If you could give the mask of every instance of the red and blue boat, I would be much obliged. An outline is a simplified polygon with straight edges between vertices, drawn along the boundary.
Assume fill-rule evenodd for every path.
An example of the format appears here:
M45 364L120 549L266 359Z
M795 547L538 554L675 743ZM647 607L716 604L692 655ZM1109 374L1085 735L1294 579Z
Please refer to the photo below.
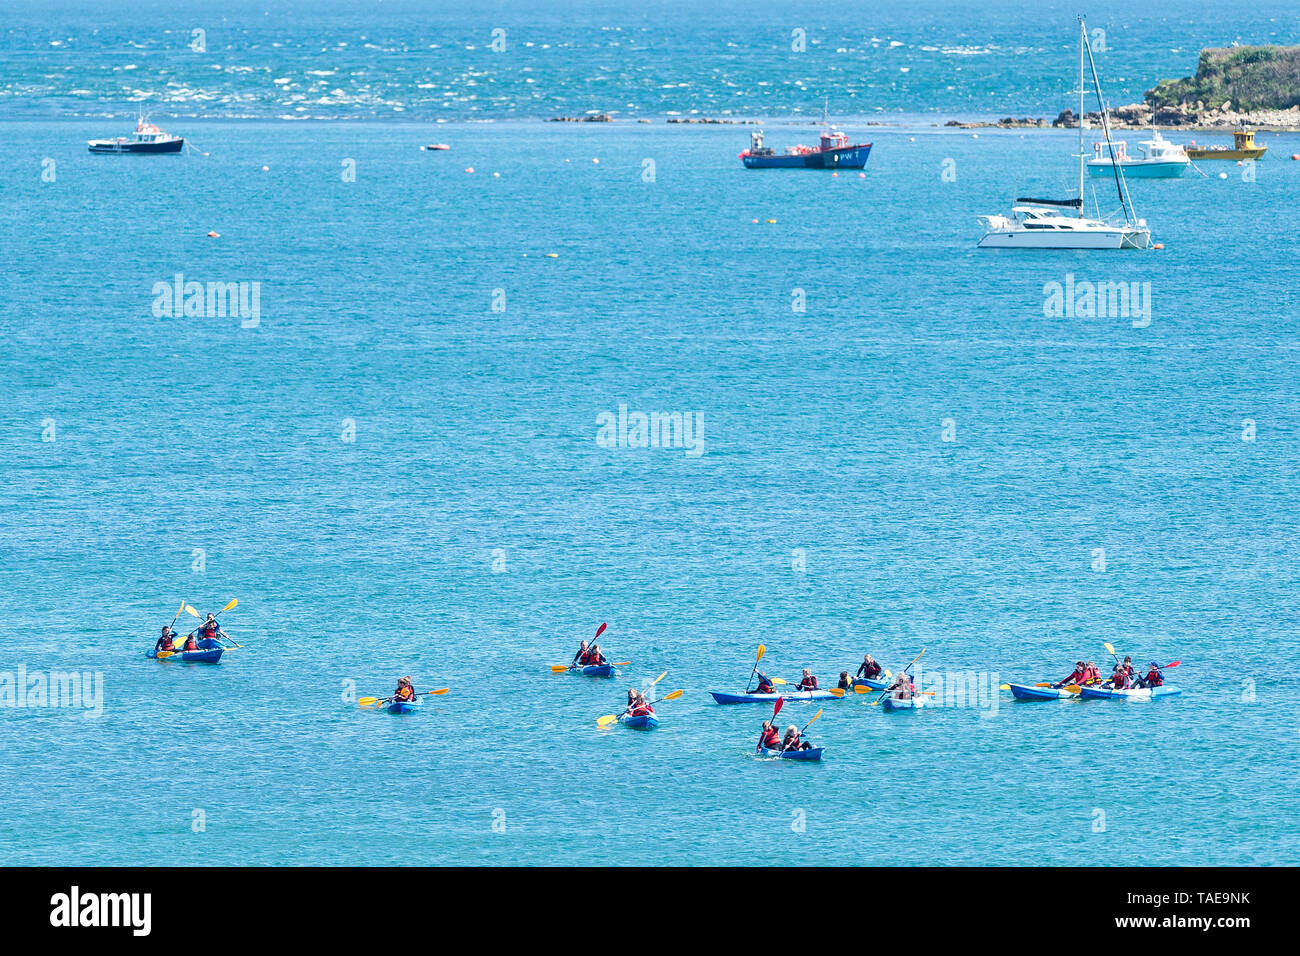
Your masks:
M765 146L762 131L751 132L751 148L738 154L745 167L751 169L772 168L839 169L861 169L865 167L872 144L850 144L848 135L838 130L827 128L821 132L819 147L796 145L779 154L773 148Z

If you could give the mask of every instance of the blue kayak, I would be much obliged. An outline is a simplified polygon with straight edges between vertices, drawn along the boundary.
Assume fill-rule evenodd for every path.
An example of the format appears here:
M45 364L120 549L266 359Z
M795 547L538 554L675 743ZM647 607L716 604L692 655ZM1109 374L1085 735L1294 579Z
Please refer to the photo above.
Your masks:
M578 667L576 666L568 668L570 673L579 673L585 676L591 677L606 678L613 676L614 672L614 667L610 664L603 664L599 665L589 665Z
M422 708L422 699L417 697L414 701L395 701L389 702L384 709L390 714L407 714L415 712Z
M737 694L722 692L710 692L715 701L719 704L770 703L778 699L789 701L805 701L839 699L828 690L817 690L815 691L794 691L782 693L760 694L753 693Z
M825 748L817 747L804 750L780 751L765 749L760 752L763 757L810 761L820 761Z
M1008 685L1015 699L1026 700L1067 699L1078 698L1079 694L1068 691L1064 688L1042 687L1012 683Z
M890 696L885 696L880 704L887 710L915 710L924 708L927 703L926 698L919 696L906 699L901 699Z
M1164 685L1152 688L1130 688L1119 690L1113 688L1095 687L1081 687L1081 696L1085 699L1112 699L1149 700L1156 697L1171 696L1181 693L1180 688Z
M652 715L646 715L642 716L627 716L619 718L625 726L635 729L647 730L656 728L659 723L656 716Z
M179 661L189 663L218 664L226 648L220 642L212 639L198 640L198 649L188 651L180 650L162 657L153 649L145 653L148 658L169 661Z
M853 687L863 686L872 690L882 691L888 689L891 683L889 679L877 679L855 678L852 684Z

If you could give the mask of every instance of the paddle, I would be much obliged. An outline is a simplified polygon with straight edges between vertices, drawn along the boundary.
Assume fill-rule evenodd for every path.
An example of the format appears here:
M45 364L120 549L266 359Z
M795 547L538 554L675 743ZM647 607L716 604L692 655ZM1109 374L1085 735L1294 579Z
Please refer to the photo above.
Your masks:
M624 714L612 715L605 715L598 718L597 723L598 727L603 728L621 720L628 714ZM684 691L680 689L668 694L664 697L650 703L661 703L666 701L678 699L683 695ZM660 680L661 678L666 675L661 675Z
M802 742L803 735L811 724L821 717L824 709L819 709L812 719L800 730L798 739ZM780 751L782 753L787 751L788 748L783 745Z
M775 728L776 719L784 704L784 699L778 698L775 703L773 713L770 719L771 726ZM761 753L764 749L763 745L764 735L761 734L756 750Z
M372 706L377 703L393 701L395 696L382 698L376 697L363 697L357 700L357 704L362 707L367 707ZM443 688L435 690L417 693L415 696L443 695L449 693L449 688Z
M906 674L911 668L924 654L926 650L923 646L922 650L899 674ZM889 693L890 689L886 688L878 698L870 703L870 706L877 706L884 697Z
M751 674L746 683L746 694L752 693L749 686L757 672L757 665L762 659L766 650L765 644L760 644L757 649L756 658Z

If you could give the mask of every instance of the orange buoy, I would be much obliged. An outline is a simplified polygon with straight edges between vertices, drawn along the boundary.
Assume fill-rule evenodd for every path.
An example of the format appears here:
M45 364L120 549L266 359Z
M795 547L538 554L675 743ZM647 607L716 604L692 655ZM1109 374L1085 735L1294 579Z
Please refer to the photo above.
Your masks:
M474 167L467 167L465 170L466 173L470 173L471 175L474 171Z
M866 178L865 173L859 171L858 178Z
M1164 243L1155 243L1152 248L1156 250L1164 250Z
M832 172L832 178L838 178L838 172Z
M1300 160L1300 154L1292 154L1290 158L1292 159L1290 160L1296 161Z
M220 234L215 231L210 231L207 233L207 237L212 238L219 238Z

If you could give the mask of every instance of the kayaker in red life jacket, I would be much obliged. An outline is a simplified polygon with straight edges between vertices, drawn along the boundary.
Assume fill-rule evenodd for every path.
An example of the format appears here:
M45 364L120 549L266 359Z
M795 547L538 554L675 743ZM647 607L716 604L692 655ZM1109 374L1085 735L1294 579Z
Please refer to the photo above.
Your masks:
M851 686L851 682L847 671L842 671L840 677L838 687L840 689L848 690Z
M791 725L787 728L779 750L783 752L795 750L802 750L811 749L811 743L802 739L799 729L795 725Z
M758 676L759 681L757 690L753 693L762 694L770 694L774 693L774 686L770 678L759 671Z
M1133 670L1130 658L1126 657L1124 663L1117 666L1108 683L1115 689L1127 689L1130 685L1130 680Z
M393 696L394 700L400 702L409 702L414 701L416 696L411 679L408 675L399 679L398 685Z
M186 651L198 650L198 643L196 637L195 632L190 632L186 637L183 649Z
M904 700L912 698L916 692L915 686L912 681L911 677L905 673L898 675L898 676L890 687L887 692L897 699Z
M201 625L199 629L199 636L201 640L206 640L217 641L221 638L227 638L228 636L221 629L213 614L209 612L205 621Z
M1059 688L1069 684L1082 684L1088 679L1089 675L1088 667L1082 661L1078 661L1072 673L1066 678L1052 684L1052 688Z
M578 651L575 655L570 666L575 667L585 665L587 657L589 653L589 646L587 640L582 640Z
M870 680L878 678L882 672L881 666L870 654L866 654L856 673L857 677Z
M762 730L758 749L780 750L782 745L780 734L773 724L772 720L765 720L762 726Z
M175 642L174 644L175 632L168 626L164 626L160 637L155 646L155 653L175 650Z
M818 689L818 683L816 678L812 676L809 668L805 668L802 673L802 677L796 688L800 691L812 691Z
M595 666L605 664L606 660L602 653L598 644L593 644L588 652L587 657L583 662L585 666Z
M647 700L645 696L639 692L632 692L634 696L625 715L632 717L653 716L655 712L652 706Z
M1080 683L1092 685L1102 683L1102 677L1098 667L1094 661L1088 661L1086 667L1086 679Z
M1158 687L1163 685L1163 676L1159 668L1158 663L1153 661L1149 663L1150 669L1148 673L1145 677L1138 677L1135 681L1135 686L1149 688Z

